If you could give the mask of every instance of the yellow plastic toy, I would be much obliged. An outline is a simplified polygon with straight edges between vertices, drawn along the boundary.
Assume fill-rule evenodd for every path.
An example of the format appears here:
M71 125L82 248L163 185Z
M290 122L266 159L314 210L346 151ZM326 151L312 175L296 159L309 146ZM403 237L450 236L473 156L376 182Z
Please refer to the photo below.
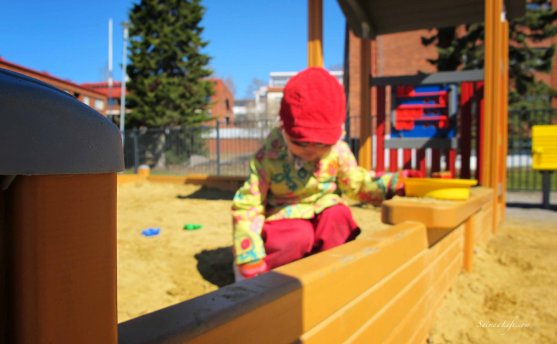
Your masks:
M469 198L470 194L470 188L477 184L477 180L469 179L450 179L428 178L409 178L405 180L405 192L406 196L415 197L424 197L448 200L465 200Z

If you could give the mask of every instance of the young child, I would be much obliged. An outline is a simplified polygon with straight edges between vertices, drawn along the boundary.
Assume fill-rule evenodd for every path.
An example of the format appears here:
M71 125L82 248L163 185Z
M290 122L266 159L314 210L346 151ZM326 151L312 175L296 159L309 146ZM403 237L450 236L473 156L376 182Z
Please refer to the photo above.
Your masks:
M397 185L398 174L385 174L378 178L373 173L358 166L355 157L346 143L341 139L345 117L345 98L343 89L339 82L325 70L320 68L309 68L292 77L285 87L280 110L281 126L271 132L250 163L250 171L247 181L235 194L232 207L234 234L235 271L246 279L317 252L333 248L356 238L360 231L343 199L341 194L377 205L384 199L402 191L402 185Z

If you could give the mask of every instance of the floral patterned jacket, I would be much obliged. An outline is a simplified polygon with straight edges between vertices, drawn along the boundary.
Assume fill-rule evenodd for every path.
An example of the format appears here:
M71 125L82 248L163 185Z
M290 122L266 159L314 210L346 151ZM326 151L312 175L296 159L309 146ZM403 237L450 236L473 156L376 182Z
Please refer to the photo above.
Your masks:
M235 261L237 265L256 261L265 257L264 245L261 235L264 222L282 219L309 219L331 206L345 203L340 194L377 205L384 199L391 186L392 174L386 174L379 178L374 178L374 173L358 166L355 158L345 141L338 141L327 155L317 162L303 162L289 153L279 128L272 131L266 139L263 146L251 161L249 175L245 183L235 194L232 207Z

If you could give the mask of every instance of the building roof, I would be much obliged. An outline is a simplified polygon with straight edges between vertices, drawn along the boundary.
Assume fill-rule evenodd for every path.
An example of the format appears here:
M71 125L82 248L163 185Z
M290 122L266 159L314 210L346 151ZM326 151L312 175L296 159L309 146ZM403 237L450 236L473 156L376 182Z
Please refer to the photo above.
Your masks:
M107 80L102 82L95 82L83 83L80 85L81 87L101 93L106 96L112 98L121 98L121 81L114 81L111 88L110 86L109 88ZM207 80L214 82L216 89L224 89L228 90L227 86L224 83L221 79L211 78ZM125 93L128 94L128 92Z
M121 98L121 82L117 81L113 81L112 87L109 87L108 83L109 82L106 81L102 82L82 83L81 86L88 89L94 90L101 93L110 98Z
M485 0L422 0L418 1L406 0L338 0L339 4L345 16L352 31L359 37L370 39L377 35L431 28L444 27L483 22L485 9ZM507 16L510 19L524 15L526 7L525 0L505 0Z
M0 58L0 67L6 67L6 68L17 72L23 74L33 77L36 75L42 77L46 82L51 81L56 82L60 84L66 85L74 89L83 89L96 94L102 95L102 93L96 90L84 87L69 80L56 77L45 71L38 71L15 63L8 61L1 57Z

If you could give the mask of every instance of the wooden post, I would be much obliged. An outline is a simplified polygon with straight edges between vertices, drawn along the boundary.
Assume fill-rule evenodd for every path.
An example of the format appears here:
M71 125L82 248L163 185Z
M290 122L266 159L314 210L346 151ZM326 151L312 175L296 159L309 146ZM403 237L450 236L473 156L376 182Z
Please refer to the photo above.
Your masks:
M9 253L8 258L8 310L9 318L8 341L12 343L117 343L116 274L116 173L107 174L36 176L17 176L7 192L7 220Z
M505 216L506 195L507 181L507 165L508 143L508 89L509 51L509 24L506 19L502 24L502 45L501 49L502 55L502 70L501 75L502 79L501 84L501 136L502 144L501 149L500 178L500 182L502 186L500 198L501 216L501 220L503 220Z
M503 53L501 50L503 41L502 37L503 33L503 0L495 0L493 6L493 60L491 66L493 68L492 73L493 88L492 93L492 102L491 104L493 121L491 130L492 154L491 152L492 162L489 172L491 181L490 184L494 191L495 195L494 200L494 218L493 229L495 233L501 220L501 205L500 201L503 187L501 178L500 170L503 164L502 161L503 145L508 143L503 143L502 131L503 119L502 93L503 89L502 84L503 78L503 74L508 72L501 69L504 68Z
M495 32L494 27L496 19L494 18L495 4L496 0L485 0L485 20L484 61L484 112L482 120L481 132L481 162L480 179L481 185L488 187L494 187L491 179L490 172L493 168L492 162L493 158L492 154L493 116L494 116L493 109L494 75L493 71L495 48Z
M371 40L361 39L360 50L360 114L361 118L360 123L360 144L358 154L359 165L369 170L372 168L372 145L371 134L372 130L371 103L370 75L371 65ZM378 91L378 98L379 96L379 89Z
M18 157L0 162L0 258L2 315L0 315L0 343L117 343L116 266L116 172L124 169L122 142L119 130L104 117L76 99L55 88L31 78L0 71L0 102L11 116L3 116L0 135L9 145L0 145L0 157Z
M322 24L323 11L322 0L308 0L308 67L323 67L323 55Z

